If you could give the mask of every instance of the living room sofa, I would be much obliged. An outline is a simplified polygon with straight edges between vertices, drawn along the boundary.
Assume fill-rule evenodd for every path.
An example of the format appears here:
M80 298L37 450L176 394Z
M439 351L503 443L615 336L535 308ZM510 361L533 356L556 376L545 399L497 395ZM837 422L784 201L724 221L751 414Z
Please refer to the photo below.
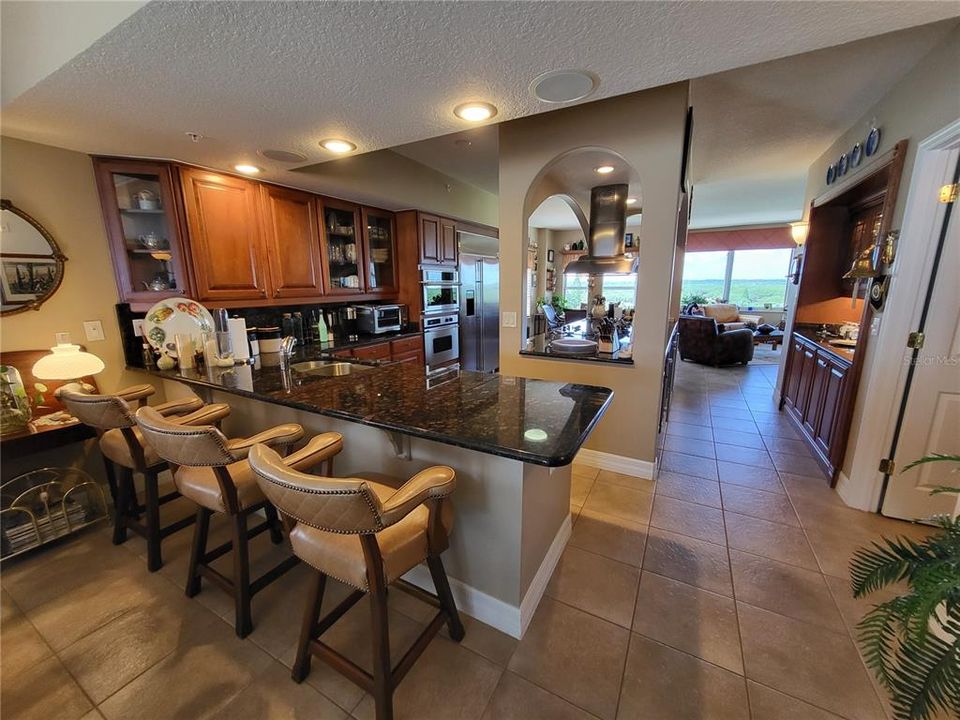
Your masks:
M740 363L746 364L753 359L754 348L753 331L745 327L720 332L718 321L711 317L695 315L682 315L679 319L679 353L682 361L691 360L697 363L716 366Z
M763 321L762 316L741 314L736 304L730 303L713 303L700 306L705 316L716 320L720 332L747 328L750 323L753 329Z

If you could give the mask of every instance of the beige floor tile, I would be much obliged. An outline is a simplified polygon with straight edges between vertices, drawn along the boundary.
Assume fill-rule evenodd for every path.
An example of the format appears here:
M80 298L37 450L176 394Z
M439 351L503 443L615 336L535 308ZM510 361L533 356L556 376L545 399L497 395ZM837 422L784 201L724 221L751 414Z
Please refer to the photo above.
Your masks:
M807 475L811 477L823 476L818 463L812 457L799 455L776 452L771 452L770 455L773 462L778 471L792 474Z
M294 720L307 717L313 720L345 720L348 716L346 711L336 705L307 683L297 683L292 680L288 669L274 660L261 672L235 697L211 716L211 720Z
M709 426L699 425L671 421L667 423L666 434L670 436L682 437L692 439L709 441L713 439L713 434Z
M574 461L571 465L571 471L572 475L591 480L595 479L599 471L598 468Z
M638 568L620 563L573 546L567 546L546 589L546 595L626 628L630 628L640 573Z
M124 720L135 717L141 720L160 719L199 718L214 713L228 703L273 662L270 656L251 643L239 640L230 626L222 622L215 622L183 640L175 650L102 703L99 708L108 720Z
M616 713L622 671L627 652L629 631L617 625L605 621L549 598L544 598L507 668L540 687L605 720L611 720Z
M97 709L93 709L79 719L81 720L104 720L102 715Z
M742 675L743 669L735 604L731 598L707 591L649 572L643 572L633 622L633 631Z
M632 638L624 676L622 696L617 718L623 720L749 720L746 691L742 677L724 669L635 634Z
M449 640L438 636L433 640L394 693L394 720L419 720L428 717L444 720L480 718L492 695L504 670L496 665ZM357 720L375 720L375 707L372 696L366 694L353 713Z
M790 454L808 457L812 454L809 448L803 441L786 438L772 436L768 436L763 438L764 443L768 451L772 453Z
M718 482L666 471L661 471L658 476L656 494L717 508L721 508L721 500L720 487Z
M711 458L704 458L675 452L665 451L661 455L660 470L674 472L714 480L718 480L716 462Z
M792 504L787 496L779 493L772 493L748 487L723 483L721 487L723 509L741 514L799 528L800 524Z
M465 629L465 636L461 642L462 646L482 656L500 666L505 667L520 641L472 617L460 612L461 621ZM440 632L445 637L449 637L446 626Z
M760 435L757 425L752 419L742 418L732 418L726 417L724 418L715 418L713 424L715 431L715 437L719 431L730 431L754 434Z
M730 547L811 570L819 570L819 566L802 529L725 511L727 535Z
M643 570L663 575L700 588L732 597L732 585L727 551L725 547L655 528L650 528L644 558Z
M503 674L483 716L483 720L592 720L593 716L560 698L528 682L516 674L507 671Z
M570 545L637 567L641 566L647 533L647 526L617 517L584 510L578 518L569 541Z
M844 624L824 578L819 572L804 569L759 556L731 550L731 564L736 597L740 601L838 632L844 632Z
M766 450L721 444L717 446L716 452L716 456L718 460L763 468L772 469L773 464Z
M714 447L714 443L710 440L702 440L670 435L665 436L663 446L665 450L710 458L714 458L716 454Z
M571 505L578 507L582 506L595 483L595 477L589 477L581 475L571 475Z
M709 403L712 408L732 408L747 409L747 405L746 401L741 393L738 390L737 392L724 394L715 393L710 395Z
M714 425L719 427L727 419L737 419L754 420L744 401L742 407L732 407L712 405L711 408L712 421Z
M25 616L10 604L0 624L0 672L15 674L34 666L52 655L53 651Z
M719 426L714 433L715 441L718 445L721 444L756 449L765 449L764 443L759 434L740 432L732 430Z
M651 525L666 530L722 545L726 544L722 510L659 495L655 500L651 518Z
M768 686L853 720L878 720L884 717L882 708L850 637L845 633L834 632L739 602L738 607L747 677Z
M671 408L669 415L669 422L710 427L711 423L710 417L708 413L696 411L686 411L679 409Z
M93 708L89 700L56 657L48 657L47 659L17 672L3 672L0 678L0 705L4 717L13 720L79 720Z
M594 486L583 505L583 511L613 516L641 524L648 524L654 495L649 491L597 482Z
M811 546L819 564L825 574L841 577L849 577L849 561L857 550L879 540L882 534L879 530L856 525L851 522L843 526L835 522L809 522L805 517L802 509L798 508L802 523L807 531Z
M215 623L220 631L221 621L183 597L175 597L172 587L170 596L136 608L102 626L61 651L60 656L64 664L94 703L98 704L172 652L182 643L197 634L210 632Z
M752 720L843 720L840 716L831 713L752 681L748 680L747 684Z
M654 480L606 470L600 470L597 476L597 482L618 485L625 487L653 492L655 485Z
M785 494L777 472L771 468L761 468L718 460L719 481L723 483L749 487L764 491Z

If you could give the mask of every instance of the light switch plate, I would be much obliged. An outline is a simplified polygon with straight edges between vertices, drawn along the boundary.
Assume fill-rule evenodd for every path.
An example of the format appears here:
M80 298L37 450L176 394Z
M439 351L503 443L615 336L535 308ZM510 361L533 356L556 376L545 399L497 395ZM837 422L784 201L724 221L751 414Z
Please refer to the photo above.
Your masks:
M133 319L132 322L135 337L143 337L143 327L144 319Z
M517 327L517 316L516 312L509 312L505 311L502 315L502 323L503 327L508 327L512 328Z
M103 341L105 338L101 321L97 320L92 321L84 321L83 324L85 334L87 342Z

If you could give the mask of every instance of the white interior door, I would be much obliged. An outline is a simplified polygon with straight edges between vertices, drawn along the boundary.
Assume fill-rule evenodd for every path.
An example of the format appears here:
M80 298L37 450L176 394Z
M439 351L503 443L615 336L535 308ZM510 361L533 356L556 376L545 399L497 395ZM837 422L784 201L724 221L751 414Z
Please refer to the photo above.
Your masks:
M957 464L942 462L925 464L902 473L902 468L914 460L932 453L960 454L960 282L960 208L954 207L947 232L924 330L924 344L918 355L895 455L897 470L890 478L883 506L883 514L906 519L922 519L938 514L952 514L960 507L957 495L949 494L930 495L930 488L940 485L960 486L960 472L950 472L957 468Z

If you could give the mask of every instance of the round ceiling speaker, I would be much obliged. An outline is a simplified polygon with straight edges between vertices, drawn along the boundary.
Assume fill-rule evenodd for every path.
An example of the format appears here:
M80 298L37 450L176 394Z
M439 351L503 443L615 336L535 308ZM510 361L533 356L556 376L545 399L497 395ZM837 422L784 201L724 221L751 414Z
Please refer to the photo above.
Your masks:
M306 161L307 157L303 154L289 151L272 149L260 150L259 154L268 159L280 162L291 163L297 163Z
M551 103L562 103L580 100L592 94L599 85L599 78L591 72L580 70L558 70L545 73L534 79L530 86L530 90L533 96L544 102Z

